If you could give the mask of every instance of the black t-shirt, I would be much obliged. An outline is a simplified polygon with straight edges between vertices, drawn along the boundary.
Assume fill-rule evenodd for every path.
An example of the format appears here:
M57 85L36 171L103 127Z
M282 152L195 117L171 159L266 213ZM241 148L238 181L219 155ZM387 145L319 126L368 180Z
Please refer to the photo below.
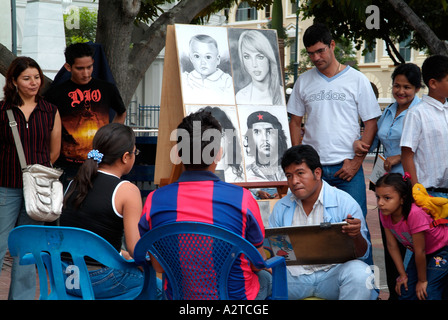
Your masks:
M79 85L70 80L68 80L58 85L51 87L45 94L45 99L58 107L62 122L62 142L61 155L57 164L64 167L69 164L81 164L86 158L88 153L92 148L92 144L93 138L97 130L110 122L110 109L114 110L117 114L123 114L126 110L123 101L118 90L114 84L97 79L92 79L87 85Z

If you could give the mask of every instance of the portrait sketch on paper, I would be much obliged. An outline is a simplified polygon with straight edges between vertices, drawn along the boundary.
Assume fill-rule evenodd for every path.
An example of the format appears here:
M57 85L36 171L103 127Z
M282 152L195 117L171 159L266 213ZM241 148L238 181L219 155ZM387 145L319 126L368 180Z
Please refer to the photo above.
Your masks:
M274 105L285 105L285 98L278 46L277 33L273 30L244 29L232 28L229 31L229 42L237 104Z
M240 119L240 127L243 137L243 151L247 182L266 181L285 181L286 179L280 164L282 155L291 145L287 115L285 107L279 106L238 106L238 112Z
M235 105L233 81L231 73L230 58L226 28L200 26L192 25L179 25L175 25L176 39L180 69L181 77L182 96L184 104L200 104Z
M186 112L188 114L203 109L210 112L220 123L222 128L222 135L221 146L223 149L222 157L216 168L215 172L222 180L230 183L243 182L245 181L244 169L242 159L242 151L241 136L239 128L237 114L235 106L196 106L186 105Z

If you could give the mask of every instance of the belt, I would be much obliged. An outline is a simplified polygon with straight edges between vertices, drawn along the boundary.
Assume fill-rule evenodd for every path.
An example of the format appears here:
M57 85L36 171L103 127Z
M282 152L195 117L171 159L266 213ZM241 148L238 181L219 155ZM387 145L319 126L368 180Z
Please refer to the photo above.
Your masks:
M103 268L105 266L99 265L91 265L87 264L86 266L87 266L88 271L93 271L98 270Z
M427 188L427 191L435 192L446 193L448 194L448 188L439 188L429 187L431 188Z
M104 265L100 264L92 264L86 263L87 270L90 271L98 270L105 267ZM63 259L62 261L69 265L74 265L73 261L70 259Z

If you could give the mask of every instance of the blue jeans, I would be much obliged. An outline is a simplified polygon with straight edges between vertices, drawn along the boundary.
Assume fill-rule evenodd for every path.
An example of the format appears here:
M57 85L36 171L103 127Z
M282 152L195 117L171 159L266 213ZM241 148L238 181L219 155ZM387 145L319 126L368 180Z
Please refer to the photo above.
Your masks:
M429 191L428 190L428 194L434 197L439 197L448 198L448 193L441 192Z
M260 288L255 300L264 300L270 296L271 296L272 292L272 276L268 271L264 270L261 270L256 273L258 277L260 285Z
M323 166L323 174L322 178L328 183L332 186L345 191L351 195L357 202L361 206L362 211L365 218L367 214L366 185L362 166L358 171L351 181L344 180L333 175L342 168L343 163L339 163L341 164Z
M143 272L135 273L127 273L120 270L107 267L104 267L97 270L89 271L90 278L95 297L97 299L105 299L119 296L130 292L134 292L138 295L143 287L143 281L144 277ZM72 283L72 287L66 286L67 293L76 296L82 296L81 289ZM71 263L63 262L63 270L67 270L65 275L67 280L71 273L68 268Z
M303 299L314 296L328 300L367 300L376 299L377 295L371 283L373 279L373 274L369 266L360 260L352 260L345 263L336 265L327 271L322 270L309 274L305 274L298 276L293 276L289 271L287 272L288 294L288 300L294 300Z
M23 189L19 188L8 188L0 187L0 272L7 249L9 232L15 227L23 225L42 225L43 223L32 219L28 216L25 210L25 206L23 196ZM11 274L11 282L9 290L9 299L14 300L34 300L36 293L36 272L35 265L19 265L19 259L14 257Z
M428 295L425 299L429 300L441 300L447 296L445 296L448 286L448 246L446 246L436 252L426 256L427 268L427 286L426 291ZM402 285L400 297L399 295L399 300L417 300L416 291L416 286L418 278L417 275L417 270L415 262L415 255L412 254L406 270L408 277L408 290L406 291Z

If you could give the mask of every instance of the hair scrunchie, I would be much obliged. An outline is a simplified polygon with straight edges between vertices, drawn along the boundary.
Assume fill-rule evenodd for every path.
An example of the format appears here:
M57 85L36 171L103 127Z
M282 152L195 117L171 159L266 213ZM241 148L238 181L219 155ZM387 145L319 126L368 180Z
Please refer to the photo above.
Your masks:
M92 159L98 163L98 164L101 163L103 156L103 154L98 151L99 150L94 149L90 151L87 156L88 159Z
M407 172L405 172L403 176L403 181L407 181L409 179L410 180L411 179L411 175Z

